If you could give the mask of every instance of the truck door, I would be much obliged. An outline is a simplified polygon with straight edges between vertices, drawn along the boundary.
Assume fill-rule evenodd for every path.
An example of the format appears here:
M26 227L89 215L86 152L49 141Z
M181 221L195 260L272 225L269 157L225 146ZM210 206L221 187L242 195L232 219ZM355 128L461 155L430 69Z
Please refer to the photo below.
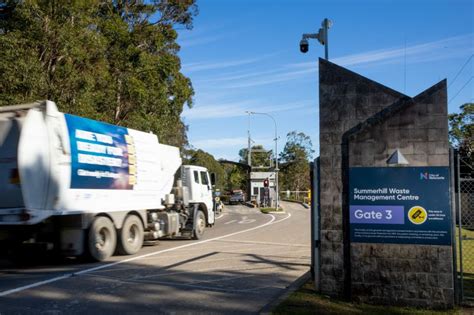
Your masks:
M215 219L214 216L213 198L211 185L208 172L206 171L200 171L201 185L201 200L205 203L208 210L208 222L209 224L213 224Z

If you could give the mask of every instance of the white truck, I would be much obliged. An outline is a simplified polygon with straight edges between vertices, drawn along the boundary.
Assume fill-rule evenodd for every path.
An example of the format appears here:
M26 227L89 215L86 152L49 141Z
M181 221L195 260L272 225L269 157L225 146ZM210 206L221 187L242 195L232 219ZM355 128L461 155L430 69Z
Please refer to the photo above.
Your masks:
M156 135L59 112L54 102L44 101L39 103L0 107L0 241L3 249L7 246L16 247L26 243L46 246L64 255L73 256L88 254L95 260L103 261L115 253L134 254L142 247L144 240L155 240L166 237L187 237L198 239L202 237L206 226L212 226L215 221L212 188L214 179L204 167L183 165L178 148L159 143Z

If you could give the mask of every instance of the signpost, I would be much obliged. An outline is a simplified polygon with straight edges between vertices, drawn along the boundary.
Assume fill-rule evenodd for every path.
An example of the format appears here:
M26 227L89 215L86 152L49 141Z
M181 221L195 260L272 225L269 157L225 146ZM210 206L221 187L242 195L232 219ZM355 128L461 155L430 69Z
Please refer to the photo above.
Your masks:
M350 187L350 198L349 209L351 242L366 243L423 244L438 245L451 245L451 226L449 194L449 167L356 167L350 169L349 175Z

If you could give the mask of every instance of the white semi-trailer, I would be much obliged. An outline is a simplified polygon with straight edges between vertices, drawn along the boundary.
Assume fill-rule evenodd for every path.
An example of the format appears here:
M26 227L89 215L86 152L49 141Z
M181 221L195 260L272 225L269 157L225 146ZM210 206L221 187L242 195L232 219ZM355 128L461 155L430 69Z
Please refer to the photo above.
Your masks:
M144 240L154 240L166 237L184 237L201 238L206 226L212 226L215 221L211 181L208 171L203 167L183 165L178 148L159 143L156 135L59 112L54 102L45 101L31 104L0 107L0 242L3 246L16 247L24 243L44 245L66 255L76 256L86 254L99 261L105 260L116 252L122 254L134 254L142 247Z

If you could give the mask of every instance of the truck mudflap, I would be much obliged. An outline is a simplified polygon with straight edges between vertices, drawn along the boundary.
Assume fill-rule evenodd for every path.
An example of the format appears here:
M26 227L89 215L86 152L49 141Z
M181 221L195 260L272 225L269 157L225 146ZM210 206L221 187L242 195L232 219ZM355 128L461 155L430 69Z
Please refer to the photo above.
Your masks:
M50 217L56 213L56 211L48 210L28 210L24 208L5 208L0 210L0 226L13 225L33 225L43 221Z

